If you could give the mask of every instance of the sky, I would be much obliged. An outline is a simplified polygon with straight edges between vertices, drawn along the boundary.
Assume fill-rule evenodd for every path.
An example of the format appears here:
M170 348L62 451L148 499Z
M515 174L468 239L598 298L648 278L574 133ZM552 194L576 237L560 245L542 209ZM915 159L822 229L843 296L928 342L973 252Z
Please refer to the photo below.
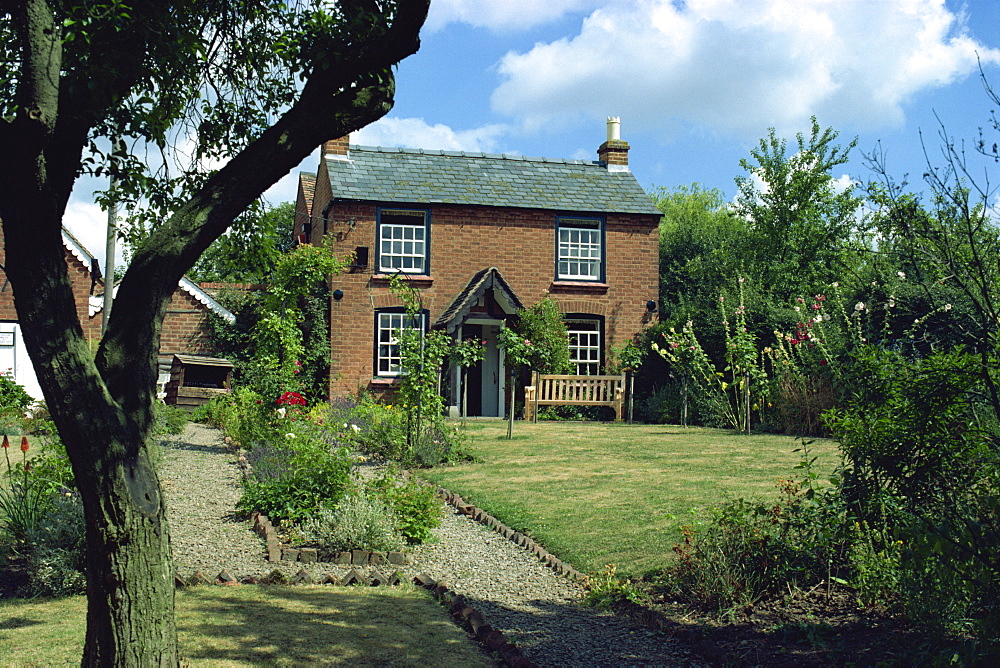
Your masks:
M621 138L630 144L629 165L643 189L671 188L696 182L735 197L735 177L747 174L739 165L771 127L793 147L796 133L809 133L811 116L840 133L838 144L858 140L850 162L838 168L835 178L862 181L872 177L862 157L879 148L897 180L906 176L917 191L929 157L939 162L940 131L970 146L982 128L990 143L1000 140L1000 134L989 126L991 108L979 72L1000 90L1000 1L991 0L432 0L419 51L398 65L396 104L386 117L352 135L352 143L593 160L606 135L606 118L621 117ZM105 217L82 182L67 209L66 226L103 262ZM316 171L319 151L266 193L272 203L295 200L298 171Z

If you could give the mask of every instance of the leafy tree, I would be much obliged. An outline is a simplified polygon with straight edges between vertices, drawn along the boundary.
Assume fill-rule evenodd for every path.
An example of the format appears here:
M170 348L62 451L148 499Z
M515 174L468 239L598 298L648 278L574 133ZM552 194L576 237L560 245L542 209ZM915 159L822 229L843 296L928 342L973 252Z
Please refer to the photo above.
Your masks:
M663 214L659 228L661 318L676 326L691 319L701 324L707 321L706 311L714 313L713 305L719 294L727 289L746 263L752 263L752 259L746 257L744 243L747 232L747 221L734 215L727 205L723 191L716 189L706 189L697 182L687 186L679 186L671 190L660 188L649 195Z
M747 221L748 231L743 257L752 257L752 269L758 284L768 286L774 299L783 302L838 279L843 271L847 257L845 241L854 237L862 199L855 194L853 184L840 190L831 174L832 169L847 162L849 153L856 145L856 138L843 148L835 144L838 133L830 128L822 130L813 116L808 137L801 133L796 135L797 150L789 156L787 141L777 137L773 128L751 153L752 160L743 159L739 163L750 175L735 178L739 191L736 202L736 213Z
M157 351L163 314L179 279L250 204L326 139L342 136L381 117L391 108L394 91L393 65L417 50L429 0L259 1L200 0L111 2L27 1L3 4L0 18L3 57L0 61L0 138L5 149L0 190L7 272L27 347L52 416L69 455L84 505L87 528L88 623L83 661L84 665L176 665L178 661L173 606L174 586L164 500L151 458ZM114 194L149 231L121 281L107 331L94 355L79 323L60 235L65 206L79 174L111 174L119 184Z
M198 281L244 283L266 283L281 255L291 249L294 241L292 237L296 204L286 201L270 208L258 201L249 210L238 217L226 233L218 238L202 255L189 273L190 277Z

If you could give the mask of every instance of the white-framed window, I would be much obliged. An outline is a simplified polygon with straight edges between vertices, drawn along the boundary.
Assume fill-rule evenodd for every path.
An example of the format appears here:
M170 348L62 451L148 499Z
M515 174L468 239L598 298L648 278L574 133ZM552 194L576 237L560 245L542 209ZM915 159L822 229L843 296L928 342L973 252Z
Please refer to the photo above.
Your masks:
M600 370L602 346L601 341L601 321L597 319L574 319L566 319L567 332L569 340L570 361L576 365L575 373L579 375L598 375Z
M557 221L557 278L564 280L582 280L599 281L603 279L603 261L604 251L603 234L604 228L603 221L598 218L582 218L560 217Z
M398 334L402 329L416 329L423 333L425 320L423 313L413 316L401 311L381 311L376 314L376 342L375 361L376 375L390 377L403 375Z
M429 235L428 212L423 210L391 209L381 209L379 213L378 228L378 264L380 272L393 273L399 272L418 274L426 274L429 270Z

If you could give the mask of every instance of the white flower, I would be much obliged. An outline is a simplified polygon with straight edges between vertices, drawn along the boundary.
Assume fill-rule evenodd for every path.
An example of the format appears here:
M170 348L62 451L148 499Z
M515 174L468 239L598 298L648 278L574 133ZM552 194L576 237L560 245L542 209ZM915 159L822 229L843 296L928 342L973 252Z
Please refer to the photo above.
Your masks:
M817 315L813 320L813 322L818 323L822 322L823 320L823 316L821 315Z
M280 415L278 416L285 417L286 415L286 409L283 407L279 408L278 408L276 412Z
M945 311L949 311L953 308L952 304L948 303L946 305L945 303L944 309Z
M865 303L859 301L854 307L856 311L860 312L864 310L865 308Z
M794 309L797 312L801 311L801 308L799 306L795 306Z
M906 276L905 272L901 271L898 271L897 274L900 280L906 280Z
M360 432L361 430L359 426L354 424L351 424L350 427L354 432Z
M834 282L833 284L832 282L832 287L837 288L839 287L839 282Z
M890 297L887 304L889 308L893 308L895 307L895 303L894 299L891 295Z
M290 439L296 437L296 434L294 433L287 433L286 432L285 437Z

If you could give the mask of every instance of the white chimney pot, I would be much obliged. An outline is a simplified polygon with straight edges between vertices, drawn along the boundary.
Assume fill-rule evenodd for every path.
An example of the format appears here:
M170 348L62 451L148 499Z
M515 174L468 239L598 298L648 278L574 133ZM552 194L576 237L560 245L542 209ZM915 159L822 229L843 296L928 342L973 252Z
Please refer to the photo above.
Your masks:
M607 117L607 141L615 141L620 140L620 117Z

